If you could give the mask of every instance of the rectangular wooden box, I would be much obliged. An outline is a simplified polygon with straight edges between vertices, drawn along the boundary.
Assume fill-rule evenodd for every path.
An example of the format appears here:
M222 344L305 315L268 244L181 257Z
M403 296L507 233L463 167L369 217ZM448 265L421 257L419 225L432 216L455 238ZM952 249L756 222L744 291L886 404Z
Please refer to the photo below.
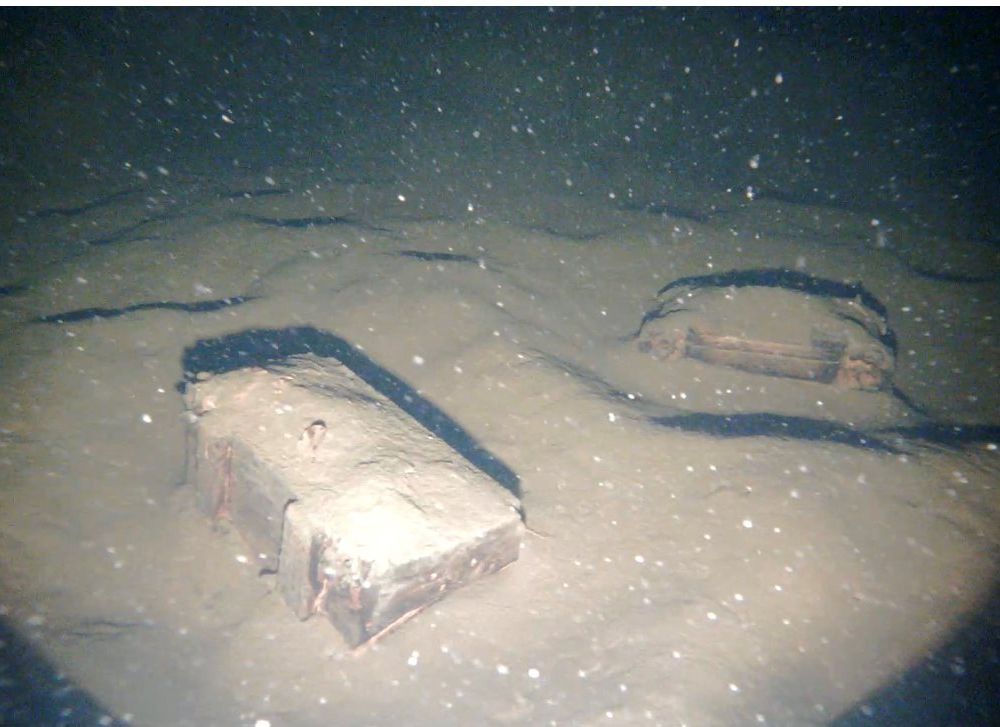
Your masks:
M832 384L844 389L878 390L890 387L895 353L885 342L888 324L878 313L867 308L859 300L806 295L801 291L767 287L708 286L676 288L644 316L637 342L639 350L665 361L689 358L760 374Z
M230 519L253 550L263 571L276 572L281 595L301 619L317 613L327 616L353 647L472 579L499 570L517 558L523 531L517 498L480 471L336 359L300 355L279 370L245 369L208 378L188 387L187 398L192 424L189 480L195 484L201 509L212 517Z

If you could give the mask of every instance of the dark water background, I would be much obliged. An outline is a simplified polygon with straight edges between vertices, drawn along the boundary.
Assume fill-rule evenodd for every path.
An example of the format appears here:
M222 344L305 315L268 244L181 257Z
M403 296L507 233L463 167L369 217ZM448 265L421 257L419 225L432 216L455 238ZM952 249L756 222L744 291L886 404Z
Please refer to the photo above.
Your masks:
M1000 83L1000 16L993 10L545 10L256 10L27 10L0 13L2 173L36 181L85 162L97 175L160 165L169 170L294 163L358 170L411 179L455 173L506 177L542 188L576 180L741 190L752 185L759 194L843 204L870 211L899 210L936 228L982 239L995 239Z

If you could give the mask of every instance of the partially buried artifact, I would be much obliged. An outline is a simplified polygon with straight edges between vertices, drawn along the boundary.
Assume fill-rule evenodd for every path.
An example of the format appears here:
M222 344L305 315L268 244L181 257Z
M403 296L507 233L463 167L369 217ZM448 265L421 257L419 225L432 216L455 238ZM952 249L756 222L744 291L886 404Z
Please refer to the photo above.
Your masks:
M518 557L523 530L518 500L336 359L306 355L289 358L286 365L273 369L244 369L197 380L186 392L192 430L189 480L196 485L202 511L214 517L230 519L252 549L262 571L275 572L281 595L301 619L320 613L333 623L352 647L360 644L474 578L500 570Z
M685 357L765 375L809 380L849 389L878 390L889 386L894 360L893 351L882 338L887 338L888 328L883 317L856 299L812 295L801 291L767 286L687 286L674 289L646 314L638 336L638 348L662 360L676 360Z

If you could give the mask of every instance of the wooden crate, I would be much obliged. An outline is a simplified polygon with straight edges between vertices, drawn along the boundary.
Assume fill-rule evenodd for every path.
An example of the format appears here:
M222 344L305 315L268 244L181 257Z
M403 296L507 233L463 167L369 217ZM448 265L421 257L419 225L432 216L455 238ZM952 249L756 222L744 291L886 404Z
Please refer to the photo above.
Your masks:
M245 369L199 380L186 391L192 423L189 480L195 484L201 509L212 517L230 519L252 549L262 571L276 572L280 594L301 619L319 613L330 619L351 646L358 645L471 580L500 569L517 559L523 531L517 498L466 461L458 453L335 359L301 355L277 370Z
M877 390L889 387L894 363L893 351L879 338L888 330L884 320L857 300L816 296L793 290L765 287L723 287L705 286L675 290L646 314L637 341L638 348L662 360L689 358L759 374L815 381L848 389Z

